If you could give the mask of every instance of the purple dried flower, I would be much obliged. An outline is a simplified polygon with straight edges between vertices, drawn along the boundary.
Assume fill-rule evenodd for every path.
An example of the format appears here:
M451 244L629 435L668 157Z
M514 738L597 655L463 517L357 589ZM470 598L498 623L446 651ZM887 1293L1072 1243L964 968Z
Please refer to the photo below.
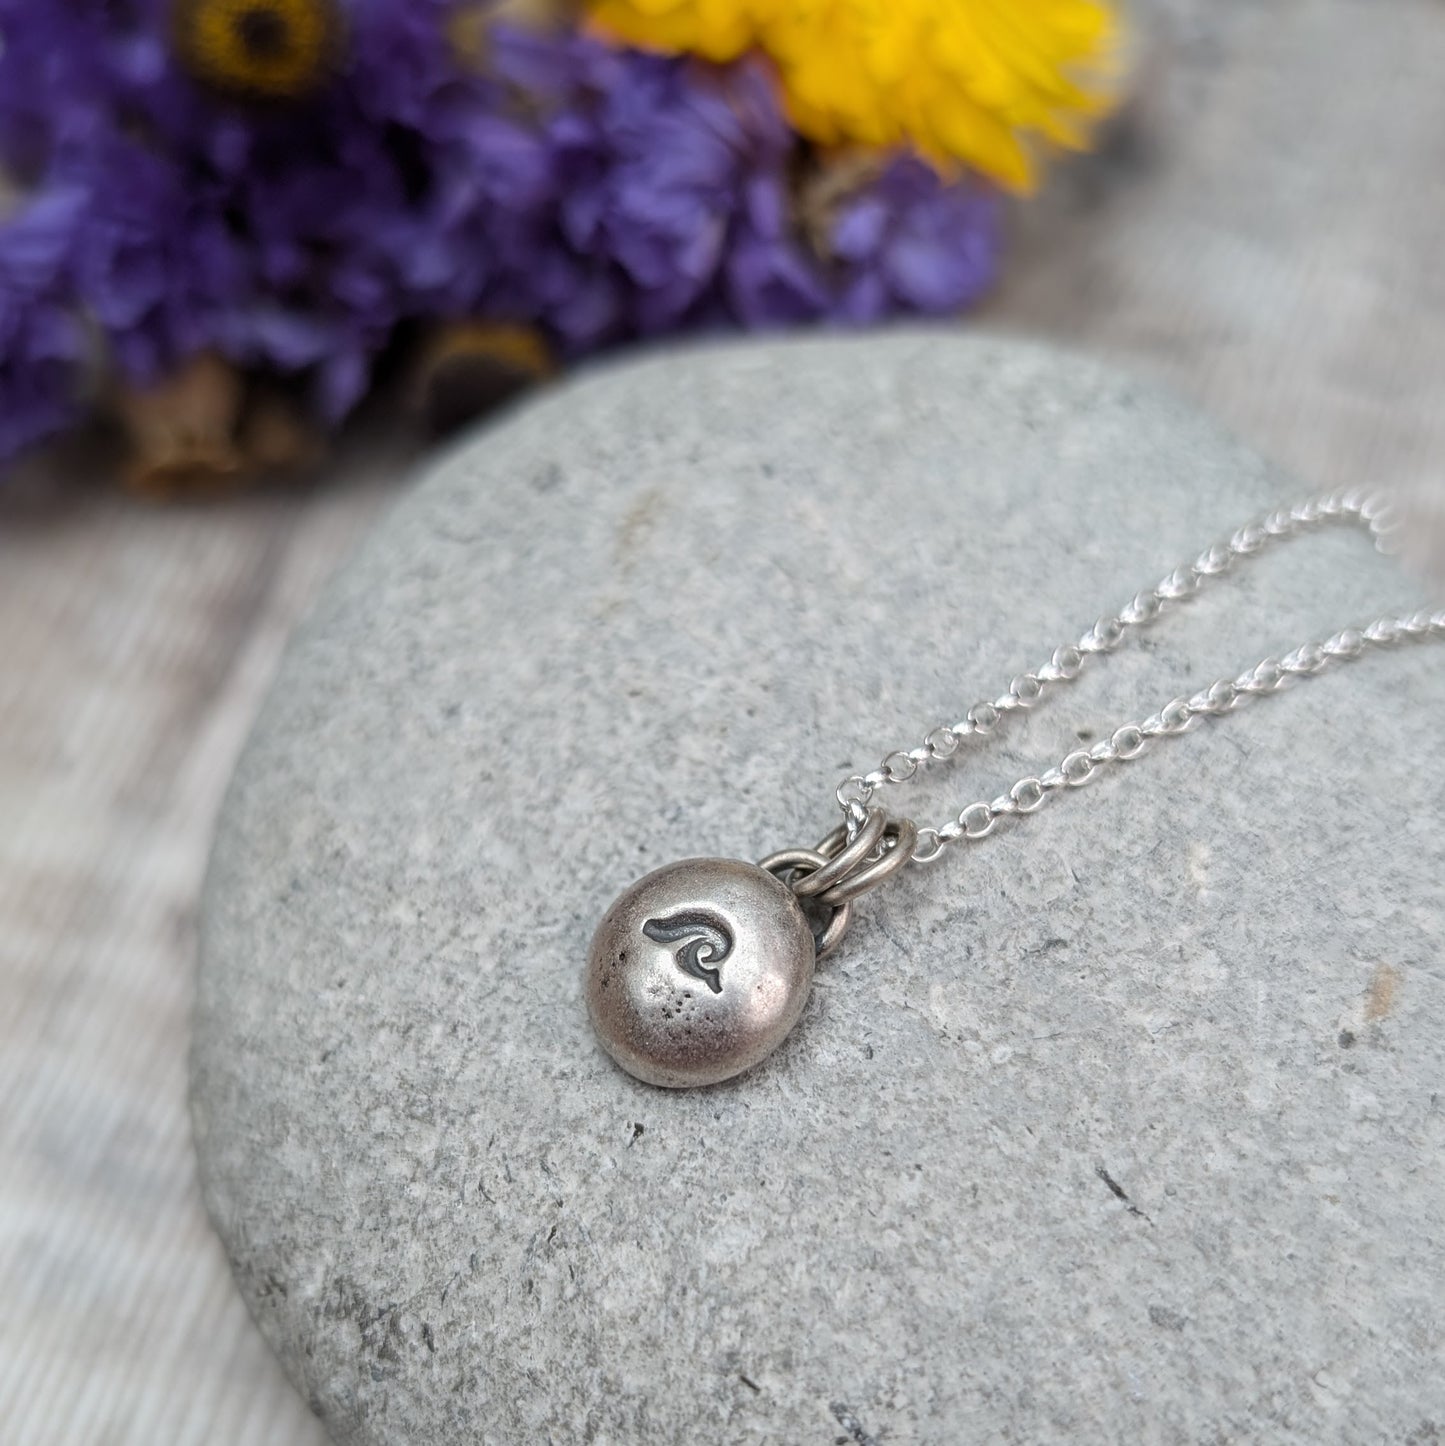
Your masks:
M900 312L943 314L959 311L977 299L995 279L1001 202L996 192L968 180L947 184L929 166L913 156L901 155L841 208L831 232L831 247L840 264L842 280L834 314L851 323L869 323Z
M775 110L759 117L751 96L761 79L751 65L709 72L688 63L628 52L615 52L585 38L568 44L571 71L561 109L550 124L548 138L558 163L558 226L553 241L611 278L616 299L609 333L569 332L566 314L558 318L563 342L570 349L585 349L604 341L671 330L686 325L692 312L715 291L734 234L739 203L750 177L780 181L789 138Z
M553 157L559 237L535 230L527 267L506 274L513 294L490 292L487 299L514 314L545 321L568 351L584 351L618 339L725 324L756 328L828 320L863 322L902 312L949 313L974 300L991 281L997 244L997 199L973 181L946 184L921 160L900 156L838 212L831 260L820 260L798 237L790 214L789 171L796 150L767 71L754 61L719 67L607 48L587 38L541 42L534 37L498 37L495 61L505 77L518 47L537 85L536 50L544 44L557 65L545 74L555 88L547 135ZM540 259L560 245L591 272L584 283L566 265L551 269ZM535 279L551 270L567 278L563 294L555 300Z
M175 164L128 141L115 141L90 147L83 163L66 165L67 182L84 196L84 214L72 244L73 297L104 333L122 374L137 384L151 385L183 359L211 346L228 331L249 300L250 257L228 227L212 186L189 181Z
M63 286L83 199L78 193L56 189L42 196L0 228L0 464L72 423L78 412L84 341L82 329L65 303Z
M43 359L46 379L75 358L78 332L57 308L66 300L95 324L125 378L146 385L201 350L308 380L316 407L330 420L344 415L366 389L374 361L402 322L482 316L537 325L569 356L632 338L688 329L869 321L902 311L951 312L975 298L990 278L996 244L996 201L971 183L945 184L922 162L900 157L834 212L823 258L804 241L792 217L792 172L799 152L766 69L750 60L723 67L611 48L590 37L491 27L482 70L458 50L459 0L255 0L268 13L317 12L327 44L298 49L289 68L248 74L244 35L235 54L187 50L186 27L212 0L0 0L0 156L39 182L63 256L41 286L0 298L10 351ZM17 267L38 233L0 229L0 268ZM21 387L7 372L0 421L15 433Z

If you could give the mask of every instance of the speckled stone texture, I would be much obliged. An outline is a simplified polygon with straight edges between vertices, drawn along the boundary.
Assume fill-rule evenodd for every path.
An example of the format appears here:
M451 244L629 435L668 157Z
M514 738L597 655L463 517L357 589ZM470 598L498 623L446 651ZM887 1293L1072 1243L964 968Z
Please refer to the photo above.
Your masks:
M1000 339L917 334L761 345L656 358L577 380L452 453L373 535L296 641L239 770L218 836L205 904L192 1097L207 1200L259 1325L339 1441L421 1446L1054 1442L1432 1442L1445 1432L1445 728L1445 659L1438 647L1375 656L1177 741L986 843L869 898L788 1044L748 1077L705 1092L665 1093L627 1078L593 1044L582 1000L582 965L595 921L623 885L675 857L808 845L831 827L834 783L984 696L1262 506L1304 492L1182 407L1088 362ZM1004 734L893 798L929 822L1181 692L1348 621L1416 600L1415 584L1352 532L1296 542L1165 621Z

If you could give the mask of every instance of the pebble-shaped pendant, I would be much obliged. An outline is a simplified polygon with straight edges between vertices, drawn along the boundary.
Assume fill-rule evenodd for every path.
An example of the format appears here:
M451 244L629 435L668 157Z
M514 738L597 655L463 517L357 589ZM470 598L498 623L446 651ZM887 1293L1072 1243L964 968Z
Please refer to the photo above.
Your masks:
M817 950L813 933L794 892L771 873L749 862L721 859L689 859L666 866L637 881L612 904L595 932L588 959L586 990L590 1018L604 1048L621 1067L646 1083L675 1088L719 1083L752 1067L774 1050L798 1020L810 992Z

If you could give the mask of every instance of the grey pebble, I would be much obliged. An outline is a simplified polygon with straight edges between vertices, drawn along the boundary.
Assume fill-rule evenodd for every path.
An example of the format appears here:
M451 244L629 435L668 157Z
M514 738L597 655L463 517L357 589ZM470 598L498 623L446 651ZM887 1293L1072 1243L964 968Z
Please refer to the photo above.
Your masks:
M1307 493L1183 406L1079 357L981 335L920 332L673 353L582 376L452 451L375 532L295 640L229 792L205 896L192 1100L205 1195L257 1323L339 1441L417 1446L1048 1442L1409 1440L1445 1418L1445 987L1445 671L1438 648L1382 654L1238 713L869 898L788 1043L749 1075L707 1091L664 1093L625 1076L595 1046L582 1002L583 958L600 912L627 882L674 858L809 846L832 827L834 784L962 711L1263 507ZM1030 715L890 800L930 823L1219 675L1415 597L1411 582L1352 533L1293 543L1177 612Z

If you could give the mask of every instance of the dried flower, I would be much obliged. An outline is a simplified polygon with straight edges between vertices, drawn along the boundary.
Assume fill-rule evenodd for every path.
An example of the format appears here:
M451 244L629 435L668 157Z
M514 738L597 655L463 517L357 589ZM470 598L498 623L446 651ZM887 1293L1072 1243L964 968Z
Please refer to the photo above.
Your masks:
M245 463L235 441L244 392L243 382L234 369L212 353L200 353L152 389L123 389L117 400L117 410L130 439L132 453L126 469L126 486L137 494L160 500L182 493L220 490L235 482Z
M1010 0L703 0L590 0L590 13L607 32L633 44L727 60L758 47L778 66L790 118L803 134L824 144L859 143L879 148L911 144L938 164L964 163L1015 189L1027 190L1036 178L1035 148L1039 140L1073 148L1084 144L1087 123L1110 108L1118 20L1108 0L1031 0L1025 12Z
M375 362L403 324L470 321L530 328L564 359L633 338L707 328L866 320L903 311L950 311L974 298L990 276L997 238L995 199L967 177L948 184L909 156L884 156L856 183L843 184L806 228L797 215L796 181L808 154L785 120L768 63L753 56L725 66L617 48L579 33L491 25L465 58L458 55L457 0L350 1L323 24L345 42L324 79L311 68L310 30L342 0L181 0L180 23L241 26L228 44L301 47L267 81L221 70L224 45L201 64L193 44L176 54L171 0L0 0L0 151L33 177L53 253L41 284L8 288L0 303L7 353L0 379L0 430L20 441L54 427L78 361L83 316L128 389L151 393L205 352L243 370L296 379L295 394L327 423L343 417L369 387ZM0 225L0 264L36 245L29 231ZM260 36L265 6L297 30Z
M225 90L275 98L294 98L312 92L326 81L337 50L341 23L335 0L179 0L175 9L174 30L177 49L189 69L204 82Z
M505 310L509 296L524 301L523 315L540 318L568 352L584 351L614 340L680 330L741 325L754 328L827 320L854 321L911 311L953 312L977 297L991 279L998 237L998 198L972 180L947 184L913 158L883 156L861 190L846 190L839 202L839 225L855 205L900 206L869 240L814 250L795 221L792 191L798 146L780 113L766 66L752 59L721 68L604 47L584 38L549 43L551 86L539 84L534 54L523 63L512 47L535 47L534 37L500 37L494 57L502 75L525 73L552 109L544 130L560 238L535 237L522 272L490 298Z
M76 191L56 190L39 198L0 228L0 464L73 423L80 410L85 340L81 326L64 302L63 283L84 200Z
M473 322L457 322L436 327L420 349L413 368L411 406L433 436L446 434L554 374L554 360L539 333L530 327Z
M902 312L941 315L957 312L978 299L995 278L1000 201L994 192L977 185L943 183L935 171L914 157L903 156L839 203L828 246L841 265L845 279L834 311L851 323L871 323Z

